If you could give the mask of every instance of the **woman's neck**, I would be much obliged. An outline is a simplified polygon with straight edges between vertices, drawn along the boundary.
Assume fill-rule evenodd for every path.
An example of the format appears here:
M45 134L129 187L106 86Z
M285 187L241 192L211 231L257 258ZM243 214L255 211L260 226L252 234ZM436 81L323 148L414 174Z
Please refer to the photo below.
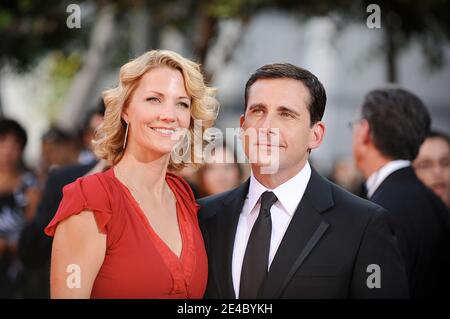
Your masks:
M149 193L156 197L162 199L165 193L166 186L165 179L169 159L169 155L162 156L151 161L144 162L139 160L131 154L126 153L120 161L113 167L116 177L126 185L136 190L144 191L145 193Z

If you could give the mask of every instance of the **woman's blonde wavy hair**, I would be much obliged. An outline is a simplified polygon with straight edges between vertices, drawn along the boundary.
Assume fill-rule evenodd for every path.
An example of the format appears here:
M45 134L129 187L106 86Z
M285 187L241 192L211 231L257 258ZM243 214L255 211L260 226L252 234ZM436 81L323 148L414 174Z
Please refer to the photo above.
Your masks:
M159 67L168 67L178 70L182 73L186 89L191 101L191 119L189 129L188 144L190 144L188 156L191 163L200 164L202 160L202 153L199 154L199 149L193 145L194 141L202 141L205 130L213 126L218 113L219 104L215 97L217 89L206 86L199 64L191 61L172 51L166 50L152 50L125 64L120 69L118 86L102 93L106 109L103 123L98 129L94 143L94 151L98 157L107 160L110 165L118 164L124 153L123 146L126 128L126 124L121 116L142 76L151 69ZM186 165L185 161L173 161L172 156L169 162L168 169L174 171L182 169ZM194 120L202 120L201 136L194 136L199 129L194 130ZM200 150L203 152L203 142Z

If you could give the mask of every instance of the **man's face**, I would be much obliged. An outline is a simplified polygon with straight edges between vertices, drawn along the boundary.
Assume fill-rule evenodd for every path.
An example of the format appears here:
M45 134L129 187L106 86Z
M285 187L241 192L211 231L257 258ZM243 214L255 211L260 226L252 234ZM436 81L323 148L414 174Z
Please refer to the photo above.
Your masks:
M448 197L450 193L450 147L446 141L439 137L434 137L432 138L427 138L421 146L419 153L413 163L413 166L418 177L424 184L430 188L440 197L446 202L448 201Z
M244 151L252 164L259 168L268 164L258 156L256 162L252 162L252 154L266 154L272 159L277 159L276 167L280 170L291 169L297 171L302 168L308 158L308 149L313 149L320 146L324 132L324 125L320 121L311 126L310 114L307 106L310 102L310 95L308 89L299 81L282 77L281 79L265 79L257 80L250 88L245 114L240 119L243 135Z
M369 125L367 120L359 120L352 123L352 152L354 161L357 168L361 170L362 166L366 161L367 150L366 145L367 137L369 134Z
M22 151L18 138L13 134L7 134L0 136L0 166L15 166L20 159Z

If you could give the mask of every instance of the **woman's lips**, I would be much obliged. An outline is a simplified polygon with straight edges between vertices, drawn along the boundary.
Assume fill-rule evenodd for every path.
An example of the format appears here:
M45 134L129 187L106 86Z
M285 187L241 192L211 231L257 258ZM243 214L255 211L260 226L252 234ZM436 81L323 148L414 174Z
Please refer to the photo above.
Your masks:
M150 127L151 129L160 135L167 137L169 137L176 133L176 129L172 128L154 127Z

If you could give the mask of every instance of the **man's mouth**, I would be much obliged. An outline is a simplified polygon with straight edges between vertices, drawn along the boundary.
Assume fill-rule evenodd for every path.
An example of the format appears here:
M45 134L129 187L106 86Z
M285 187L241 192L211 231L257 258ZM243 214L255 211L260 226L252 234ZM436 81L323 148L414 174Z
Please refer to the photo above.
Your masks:
M280 147L279 145L265 144L256 144L256 146L261 147Z

